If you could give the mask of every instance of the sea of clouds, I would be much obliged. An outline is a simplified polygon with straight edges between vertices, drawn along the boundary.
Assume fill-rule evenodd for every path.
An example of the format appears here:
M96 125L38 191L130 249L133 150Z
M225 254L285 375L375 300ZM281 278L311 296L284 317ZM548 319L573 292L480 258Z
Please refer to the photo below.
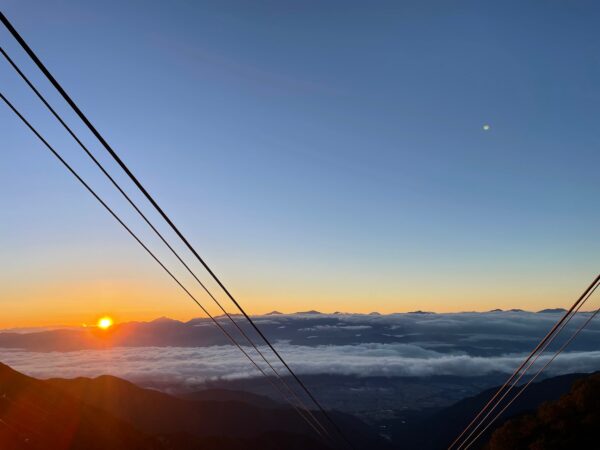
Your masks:
M200 348L162 347L116 348L105 350L88 350L69 352L26 352L15 350L2 350L0 357L4 363L22 372L38 378L58 377L71 378L79 376L93 377L103 374L110 374L141 383L153 382L196 385L208 380L223 378L228 379L260 375L247 360L241 358L238 350L229 346L213 346ZM423 349L417 346L400 344L366 344L339 346L297 346L285 344L277 346L290 365L300 374L330 374L364 376L419 376L450 375L468 377L487 375L493 373L512 373L525 356L520 354L492 357L475 357L467 355L451 355ZM559 374L575 372L590 372L600 368L600 351L565 353L555 360L548 370L548 374ZM538 365L546 362L550 355L538 359Z
M280 315L256 318L259 325L273 334L277 330L276 347L298 374L325 374L392 377L450 375L464 377L484 376L494 373L512 373L527 353L561 315L547 313L508 312L502 313L427 314L363 315ZM196 385L208 380L253 377L259 374L237 348L229 345L204 346L123 346L99 350L88 349L64 352L41 352L12 348L0 349L0 361L26 374L40 378L114 375L139 383L171 383L181 385ZM600 325L594 322L578 337L576 344L554 361L547 371L549 375L577 372L590 372L600 369ZM589 315L584 314L571 322L565 331L573 332ZM185 325L196 327L205 323L196 319ZM551 355L543 355L536 364L544 364ZM569 333L557 338L557 346L565 340ZM257 356L251 347L246 347L250 355ZM261 348L265 355L269 355L268 348ZM277 366L275 358L269 359Z

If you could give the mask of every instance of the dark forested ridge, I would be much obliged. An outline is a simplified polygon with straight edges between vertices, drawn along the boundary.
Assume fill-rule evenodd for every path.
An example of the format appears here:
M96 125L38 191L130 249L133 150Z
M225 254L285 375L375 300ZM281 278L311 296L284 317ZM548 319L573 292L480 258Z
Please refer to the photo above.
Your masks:
M75 399L41 381L23 375L4 365L0 365L0 449L5 450L18 450L22 449L45 450L83 449L94 450L112 449L117 450L136 449L163 450L161 443L139 431L129 424L113 417L109 414Z
M496 387L484 391L477 395L466 398L448 407L426 414L411 415L407 414L406 418L389 423L388 427L393 441L406 450L430 450L445 449L473 418L495 393L498 388ZM558 399L562 395L569 391L574 382L588 376L584 374L569 374L551 378L532 384L518 400L514 402L494 425L482 437L472 448L480 448L489 438L492 432L507 419L516 415L531 411L533 411L546 401ZM427 431L432 429L436 429L435 434ZM507 449L512 447L502 447Z
M103 450L177 450L308 449L323 450L334 447L319 439L290 409L260 395L228 390L212 390L176 397L155 390L141 388L127 381L111 376L89 378L38 380L24 375L0 363L0 450ZM475 447L490 450L529 449L587 449L598 448L590 444L594 428L600 421L600 375L571 374L552 378L533 384L498 423L491 438L487 433ZM356 449L388 449L393 448L429 450L445 448L493 393L492 389L460 401L449 407L412 416L408 412L405 419L388 424L385 434L391 438L391 442L382 439L369 427L351 415L332 412L335 419L352 439Z
M207 400L183 399L149 389L143 389L119 378L104 376L93 379L81 378L70 380L38 380L24 375L4 365L0 365L0 449L5 450L33 449L38 450L97 449L126 450L146 449L150 450L235 449L327 449L331 446L319 440L316 435L296 414L291 408L280 406L267 399L261 401L259 397L240 394L238 401L235 392L229 392L225 401L214 400L214 392L206 395ZM352 438L360 448L388 448L387 444L358 419L342 413L331 412L336 421Z
M557 400L545 403L537 409L535 413L523 415L509 420L494 432L485 450L512 450L516 449L531 450L543 449L548 450L561 450L566 449L591 450L599 448L597 432L600 424L600 375L598 373L576 381L571 391Z

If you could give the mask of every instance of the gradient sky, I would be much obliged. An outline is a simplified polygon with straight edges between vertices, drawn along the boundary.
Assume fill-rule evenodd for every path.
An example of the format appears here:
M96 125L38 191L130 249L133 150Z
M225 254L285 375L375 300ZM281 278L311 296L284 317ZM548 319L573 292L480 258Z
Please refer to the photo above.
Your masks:
M589 283L600 267L600 176L600 8L597 2L529 1L505 2L322 2L270 1L266 2L24 1L3 1L3 12L250 312L308 310L368 312L485 310L497 307L535 309L568 305ZM113 314L118 320L149 319L163 315L182 319L199 315L199 311L4 106L0 105L0 275L1 327L93 322L100 314ZM0 61L0 88L162 255L168 256L4 62ZM42 89L107 166L124 178L2 28L0 43Z

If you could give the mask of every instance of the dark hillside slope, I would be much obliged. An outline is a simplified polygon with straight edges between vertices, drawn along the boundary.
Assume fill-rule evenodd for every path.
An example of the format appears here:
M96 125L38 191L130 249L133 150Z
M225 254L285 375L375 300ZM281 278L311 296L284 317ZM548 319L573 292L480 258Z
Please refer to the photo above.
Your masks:
M393 442L401 444L403 449L410 450L435 450L447 447L497 391L498 387L483 391L477 395L460 401L429 416L420 417L412 422L398 423L390 425ZM546 401L557 399L568 391L576 380L586 377L588 374L569 374L551 378L532 384L525 392L486 433L481 442L485 442L496 427L500 426L506 418L525 412L534 410ZM431 433L432 429L437 431Z
M0 363L0 450L7 450L276 450L284 448L290 450L331 450L331 445L320 441L310 429L298 418L293 410L267 400L268 407L262 407L235 400L236 392L226 392L227 401L182 399L149 389L143 389L121 379L105 376L94 379L56 380L38 380L24 375ZM349 415L332 412L335 421L348 432L356 449L386 449L391 447L362 422ZM218 391L206 393L208 399L219 395ZM251 396L255 403L261 401L259 396Z
M600 448L597 431L600 424L600 374L593 375L576 381L571 391L555 401L545 403L533 414L529 414L509 420L494 432L489 443L486 447L487 450L511 450L515 449L532 450L542 449L547 450L575 449L582 450L594 450Z
M252 450L257 449L272 450L285 448L291 450L313 449L318 450L331 450L330 446L321 443L308 435L281 432L259 433L254 437L236 438L228 436L214 437L200 437L180 432L161 434L155 431L144 433L125 421L116 418L101 409L91 406L53 385L57 383L38 380L24 375L0 363L0 450ZM128 392L139 389L132 385L121 391L123 404L129 403ZM115 385L128 383L115 378ZM158 399L164 394L156 393Z
M210 388L181 395L181 397L188 400L203 401L240 401L254 406L266 408L281 408L283 404L277 402L269 397L264 396L245 391L217 388Z
M128 424L115 418L104 412L89 406L54 388L45 382L28 377L0 363L0 449L5 450L18 450L22 449L39 450L102 450L106 449L117 450L144 450L163 449L162 445Z
M237 401L235 392L229 391L225 397L226 401L215 400L214 392L207 395L212 400L192 400L176 397L154 390L141 388L127 381L111 376L101 376L96 378L58 379L47 380L48 383L89 405L96 407L132 425L138 429L149 434L173 435L179 433L199 437L256 438L266 434L281 433L317 437L315 433L298 415L292 408L269 403L268 407L256 406L256 400L260 396L253 396L254 404L245 402L246 394L240 396ZM359 448L386 448L387 444L367 425L350 415L333 411L329 413ZM326 423L326 419L316 412L322 423ZM195 394L196 399L202 394Z

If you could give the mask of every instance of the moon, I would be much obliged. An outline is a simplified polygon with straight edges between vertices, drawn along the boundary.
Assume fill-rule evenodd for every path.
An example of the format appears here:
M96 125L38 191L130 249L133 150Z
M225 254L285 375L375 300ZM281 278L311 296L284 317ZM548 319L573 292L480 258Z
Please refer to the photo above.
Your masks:
M484 131L489 131L491 128L492 127L488 124L484 124L482 128L483 128Z

